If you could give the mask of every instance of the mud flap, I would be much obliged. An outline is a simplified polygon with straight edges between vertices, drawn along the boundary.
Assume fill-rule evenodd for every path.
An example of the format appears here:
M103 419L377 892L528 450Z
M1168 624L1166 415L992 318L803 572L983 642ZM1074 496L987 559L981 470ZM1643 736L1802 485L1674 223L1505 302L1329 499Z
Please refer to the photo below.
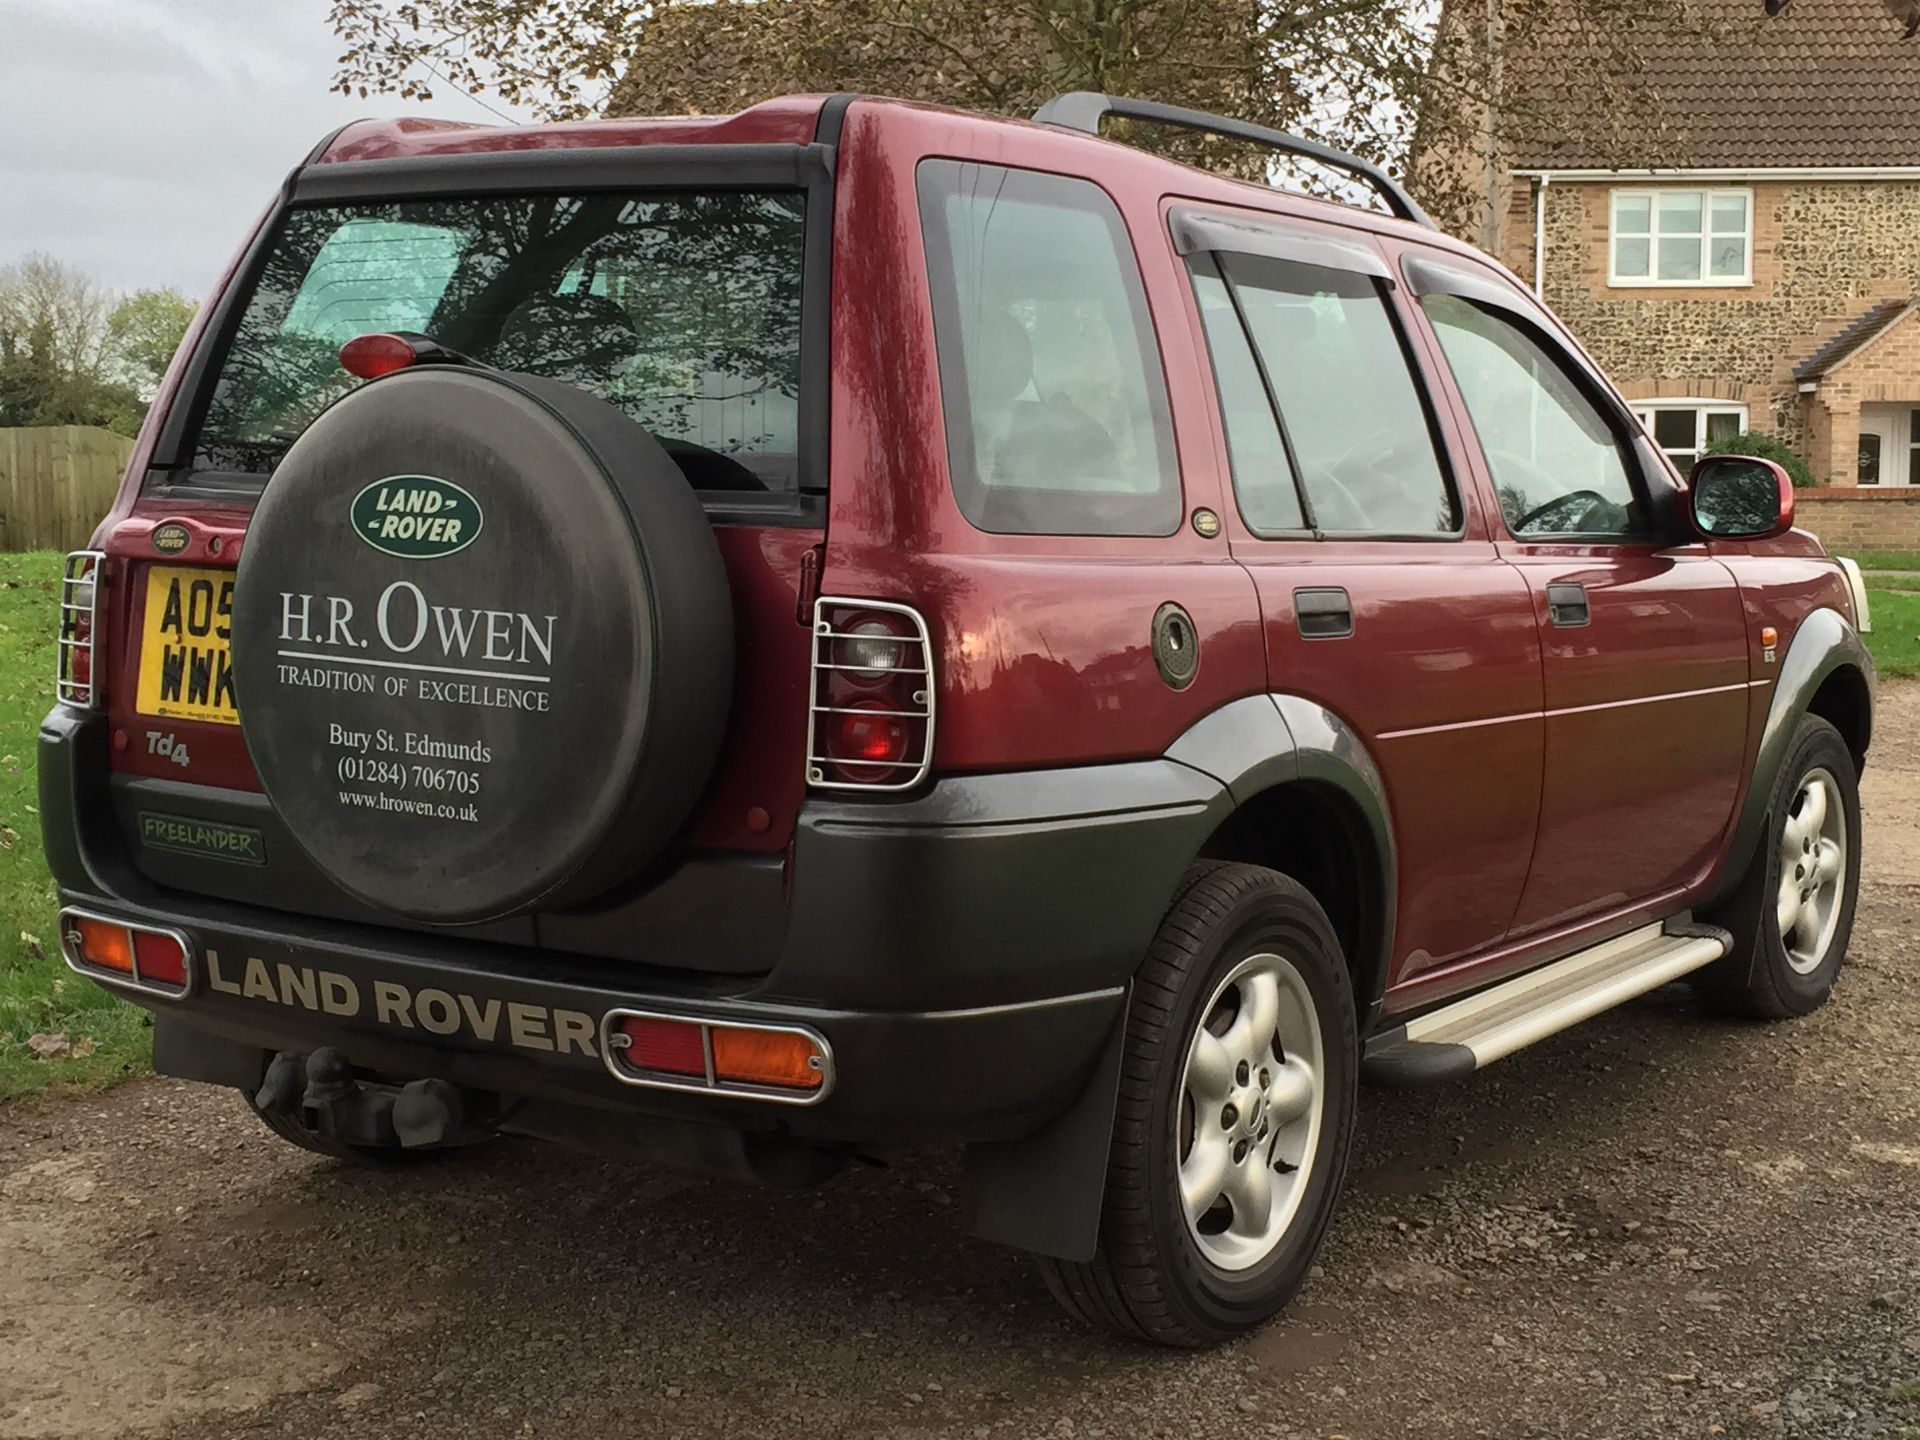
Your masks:
M1123 1004L1079 1098L1069 1109L1023 1140L969 1145L963 1158L963 1218L969 1232L979 1238L1066 1261L1086 1263L1095 1257L1125 1042L1127 1008Z
M155 1014L153 1024L153 1069L162 1075L252 1092L260 1085L273 1053L265 1048L215 1035L164 1014Z

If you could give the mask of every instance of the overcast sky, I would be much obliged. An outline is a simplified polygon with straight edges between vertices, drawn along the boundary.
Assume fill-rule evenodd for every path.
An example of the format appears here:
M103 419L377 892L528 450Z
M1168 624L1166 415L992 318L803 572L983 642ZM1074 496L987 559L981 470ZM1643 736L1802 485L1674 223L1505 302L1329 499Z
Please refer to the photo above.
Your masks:
M494 118L467 96L444 91L427 106L381 95L364 101L328 93L339 43L326 24L327 0L0 0L0 266L38 249L49 252L117 291L170 285L197 299L209 288L285 175L325 133L347 121L371 115L415 113L489 122Z

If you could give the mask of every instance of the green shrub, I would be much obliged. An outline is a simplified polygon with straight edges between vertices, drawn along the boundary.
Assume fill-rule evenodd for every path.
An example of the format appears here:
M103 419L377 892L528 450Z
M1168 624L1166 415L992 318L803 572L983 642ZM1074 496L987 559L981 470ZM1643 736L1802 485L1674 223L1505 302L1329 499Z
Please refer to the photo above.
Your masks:
M1820 483L1814 475L1807 460L1790 446L1772 436L1756 432L1743 432L1708 445L1704 455L1732 454L1768 459L1786 470L1796 488L1814 487Z

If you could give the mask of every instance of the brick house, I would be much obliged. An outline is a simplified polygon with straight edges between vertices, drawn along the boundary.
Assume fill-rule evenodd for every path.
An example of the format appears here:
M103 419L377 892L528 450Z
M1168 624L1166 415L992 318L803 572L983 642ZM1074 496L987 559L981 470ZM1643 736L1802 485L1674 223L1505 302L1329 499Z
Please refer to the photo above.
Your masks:
M1920 476L1920 39L1905 41L1880 0L1800 0L1779 18L1764 18L1759 0L1701 0L1700 8L1721 39L1651 47L1645 83L1659 103L1642 155L1556 133L1507 135L1502 146L1506 197L1497 231L1500 256L1538 291L1600 360L1683 473L1707 443L1746 428L1773 434L1802 452L1827 490L1801 496L1808 526L1843 548L1920 549L1920 503ZM1524 86L1527 61L1515 56L1513 72Z

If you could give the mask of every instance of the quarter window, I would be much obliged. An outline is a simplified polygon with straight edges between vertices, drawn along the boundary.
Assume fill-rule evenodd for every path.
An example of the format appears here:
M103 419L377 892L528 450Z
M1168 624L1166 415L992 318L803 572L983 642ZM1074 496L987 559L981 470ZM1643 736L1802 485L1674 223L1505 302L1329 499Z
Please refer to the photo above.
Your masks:
M1686 475L1710 445L1738 434L1745 430L1747 413L1744 406L1714 405L1708 402L1678 401L1653 401L1635 406L1635 412L1657 445L1669 458L1682 475Z
M1610 283L1614 285L1696 286L1745 284L1750 281L1752 193L1747 190L1692 190L1663 188L1612 191L1610 213Z
M1002 533L1165 535L1179 528L1182 508L1167 396L1134 252L1118 210L1105 192L1091 182L999 167L929 159L917 172L953 485L960 510L980 529Z
M1466 405L1486 459L1509 531L1517 537L1566 535L1629 537L1647 529L1621 441L1600 411L1582 393L1562 364L1530 332L1498 311L1453 295L1433 294L1422 301Z
M1226 283L1218 273L1196 268L1193 281L1207 339L1221 408L1235 492L1242 516L1251 530L1263 534L1302 529L1305 523L1295 477L1267 390Z
M1284 488L1296 468L1307 522L1320 532L1407 535L1451 534L1459 529L1459 511L1436 450L1431 420L1379 284L1365 275L1301 262L1234 254L1220 256L1226 289L1246 327L1293 465L1270 459L1273 449L1242 378L1234 375L1237 353L1226 313L1202 300L1229 427L1235 483L1244 517L1255 531L1298 526Z

